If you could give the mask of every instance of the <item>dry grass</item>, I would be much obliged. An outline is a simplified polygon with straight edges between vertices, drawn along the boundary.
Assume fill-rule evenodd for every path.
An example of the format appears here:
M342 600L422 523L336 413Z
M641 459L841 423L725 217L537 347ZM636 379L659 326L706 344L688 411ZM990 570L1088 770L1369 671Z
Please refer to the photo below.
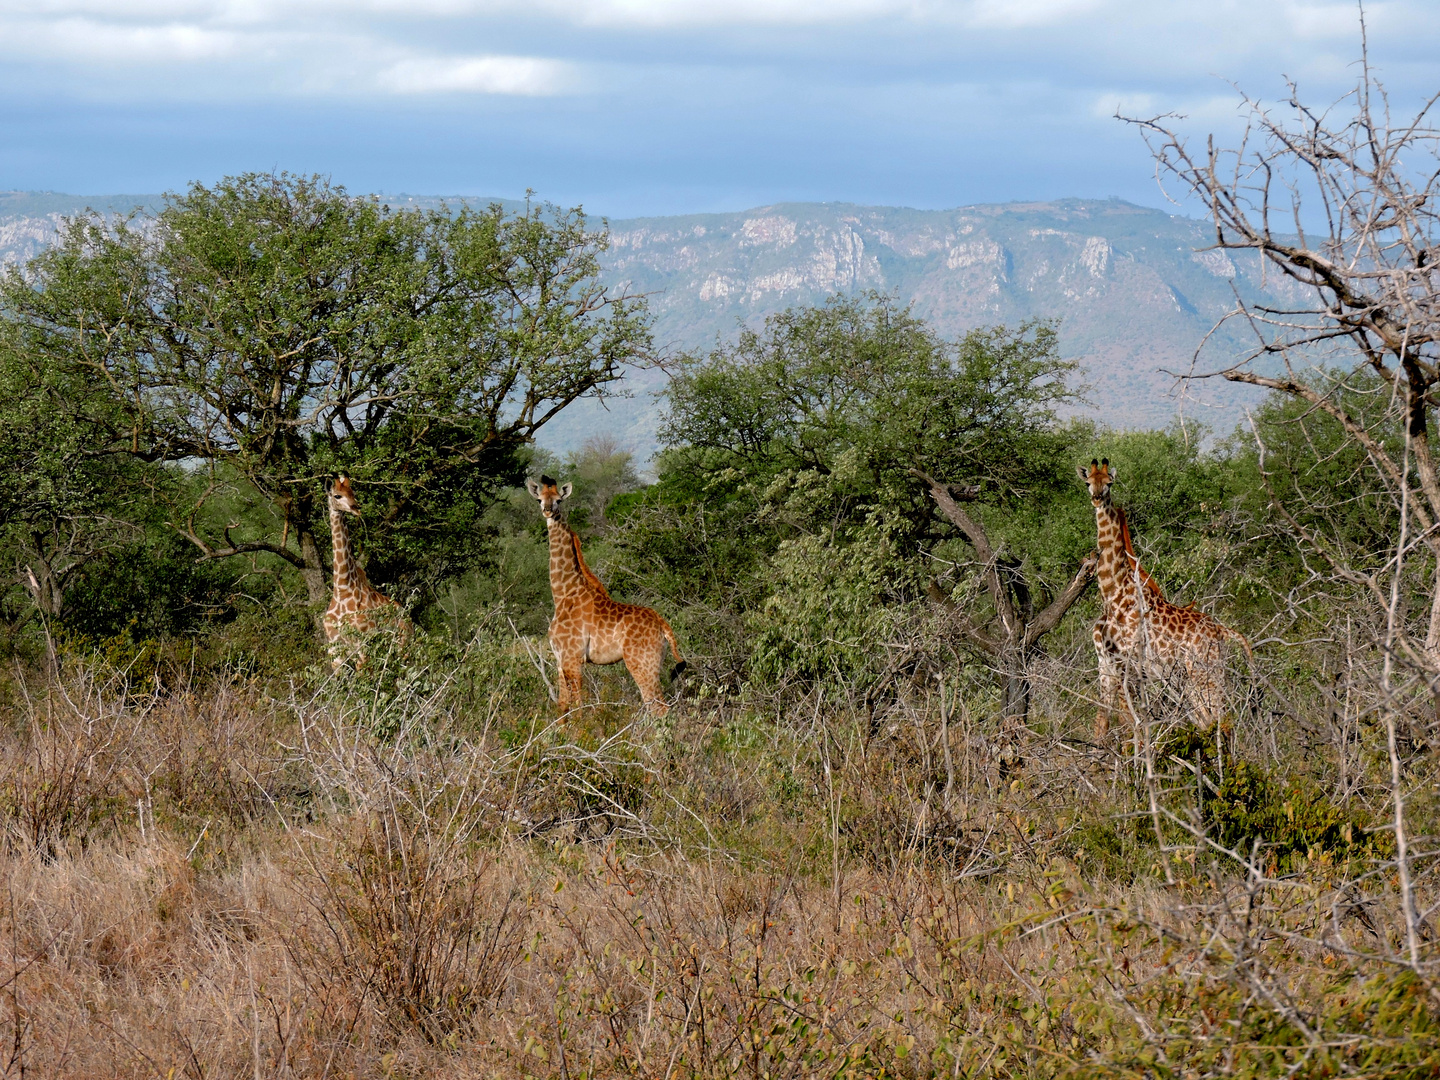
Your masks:
M17 672L0 757L5 833L0 911L0 1073L78 1077L1054 1075L1073 1071L1223 1074L1268 1038L1274 1068L1306 1070L1354 1060L1361 1037L1385 1046L1377 1015L1428 1038L1430 982L1383 982L1405 926L1387 886L1334 905L1354 882L1319 864L1296 881L1252 880L1193 846L1144 847L1152 821L1127 762L1078 738L1080 722L999 733L937 687L907 687L872 722L801 703L770 717L738 704L681 710L667 724L639 724L627 706L601 705L566 722L464 702L432 686L402 704L390 738L371 737L375 706L331 685L278 697L233 680L140 694L80 663L56 675ZM1338 986L1370 1017L1346 1025L1332 1016ZM1377 977L1392 1013L1371 1008Z

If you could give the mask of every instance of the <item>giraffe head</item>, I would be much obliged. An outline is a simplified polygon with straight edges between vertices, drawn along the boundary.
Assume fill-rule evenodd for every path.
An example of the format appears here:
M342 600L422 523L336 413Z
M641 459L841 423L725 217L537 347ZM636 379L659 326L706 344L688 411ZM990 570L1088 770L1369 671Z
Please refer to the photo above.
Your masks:
M547 521L563 521L563 502L572 494L573 486L570 482L558 486L557 481L543 474L538 483L532 478L527 478L526 486L531 495L539 501L542 514Z
M1097 506L1107 505L1110 501L1110 488L1116 476L1115 468L1109 464L1108 458L1097 461L1093 459L1089 466L1082 465L1078 467L1079 476L1086 484L1093 503Z
M341 474L327 490L330 507L355 516L361 516L361 510L355 498L351 481L347 476Z

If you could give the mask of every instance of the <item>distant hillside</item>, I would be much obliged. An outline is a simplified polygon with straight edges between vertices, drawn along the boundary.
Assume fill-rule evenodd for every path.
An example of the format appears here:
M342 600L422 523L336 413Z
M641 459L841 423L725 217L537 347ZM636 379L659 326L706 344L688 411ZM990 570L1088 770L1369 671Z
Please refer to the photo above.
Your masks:
M109 214L123 214L152 208L160 203L157 195L116 195L85 197L49 192L0 191L0 265L28 260L50 241L63 218L90 209Z
M608 271L615 281L651 295L658 341L672 351L704 349L784 307L818 302L831 293L873 289L896 293L947 336L975 327L1039 317L1060 319L1062 353L1083 363L1096 416L1121 427L1159 426L1170 422L1179 407L1171 371L1188 371L1194 350L1234 299L1234 290L1253 298L1262 290L1257 267L1205 249L1212 236L1203 223L1116 200L1065 200L966 207L944 211L828 204L784 204L735 213L612 220ZM48 193L0 193L0 262L28 259L51 237L61 216L89 206L109 213L156 205L156 196L73 197ZM570 409L544 439L552 447L569 450L594 431L613 430L644 456L653 449L660 373L634 377L632 398ZM1238 420L1245 393L1227 384L1207 383L1191 389L1185 413L1224 433ZM1210 360L1244 350L1238 328L1211 341ZM386 196L391 205L435 206L445 201L436 196ZM1264 290L1273 297L1294 299L1271 276Z

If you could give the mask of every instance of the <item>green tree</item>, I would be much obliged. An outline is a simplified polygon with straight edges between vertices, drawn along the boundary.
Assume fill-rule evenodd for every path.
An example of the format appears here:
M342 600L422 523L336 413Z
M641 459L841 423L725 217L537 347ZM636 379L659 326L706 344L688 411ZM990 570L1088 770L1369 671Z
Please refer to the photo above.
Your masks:
M20 348L7 327L0 323L0 547L17 584L27 593L35 611L54 621L67 614L69 591L92 563L143 536L142 518L154 490L169 481L163 470L119 451L111 435L117 414L109 389L84 371L54 366Z
M974 331L956 342L946 341L888 296L869 294L773 315L762 333L745 331L736 343L689 361L670 385L658 485L615 504L627 526L614 541L619 564L638 584L671 589L670 599L702 609L706 628L734 628L734 640L750 642L752 669L771 677L821 678L830 670L857 686L888 624L876 611L924 595L934 552L972 539L940 515L912 468L962 486L959 496L977 504L977 513L997 521L1031 500L1070 490L1075 441L1089 432L1058 423L1056 409L1076 397L1066 382L1075 366L1057 356L1055 329L1046 323ZM1021 577L1024 548L988 551L982 563L1005 562L1005 596L1028 589ZM857 544L873 553L859 560L841 552ZM822 658L804 642L824 640L830 651ZM989 608L972 618L982 624L1004 613Z
M567 456L562 474L574 483L574 493L569 503L571 528L604 530L608 526L607 509L616 497L636 491L642 486L634 466L634 457L614 435L602 433L586 439L579 450Z
M834 479L835 492L853 522L878 505L905 518L917 536L932 531L933 513L909 474L910 468L979 485L989 499L1005 501L1055 479L1053 459L1067 443L1056 424L1056 408L1076 398L1066 381L1077 365L1058 357L1055 327L1043 322L973 331L955 343L946 341L890 297L874 293L859 297L835 297L821 307L794 309L770 317L763 333L744 330L737 342L687 363L667 389L668 414L660 432L661 444L676 452L666 459L668 470L703 474L728 469L752 483L775 481L809 471ZM825 506L820 517L829 519L834 508Z
M605 391L622 375L622 365L648 362L651 347L644 299L607 289L598 279L606 235L590 230L583 213L536 206L512 217L495 205L484 211L398 212L317 178L250 174L170 197L154 222L109 222L95 215L72 220L54 246L0 284L0 311L19 350L44 365L108 387L112 410L101 427L105 446L147 460L201 462L210 476L194 506L174 519L205 560L267 553L300 570L312 603L325 597L322 478L336 469L350 472L375 509L368 522L377 579L435 582L475 555L480 509L495 489L518 478L520 449L571 401ZM204 507L219 494L253 510L235 531L205 529Z

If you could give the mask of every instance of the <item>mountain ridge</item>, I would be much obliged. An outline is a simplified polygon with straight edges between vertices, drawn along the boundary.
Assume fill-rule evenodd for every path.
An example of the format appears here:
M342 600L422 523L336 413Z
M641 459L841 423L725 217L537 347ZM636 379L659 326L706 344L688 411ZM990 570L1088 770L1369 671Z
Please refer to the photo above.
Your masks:
M611 240L603 263L610 282L650 296L657 343L670 353L704 351L789 306L818 303L831 294L872 290L894 294L948 338L978 327L1057 318L1062 356L1079 361L1091 388L1092 415L1117 427L1164 426L1181 406L1172 372L1185 371L1208 334L1206 366L1244 356L1248 343L1229 326L1210 333L1236 297L1296 300L1293 284L1263 275L1259 262L1215 250L1207 223L1118 200L1074 199L989 204L934 210L839 203L779 203L738 211L606 220ZM28 260L46 244L64 216L92 207L107 214L152 209L161 198L142 195L76 197L53 193L0 192L0 263ZM662 372L631 373L632 396L576 403L544 441L554 449L571 450L590 434L609 429L644 457L654 450ZM1188 385L1184 411L1223 435L1238 420L1253 391L1214 382ZM378 196L390 206L525 205L514 201L401 194Z

